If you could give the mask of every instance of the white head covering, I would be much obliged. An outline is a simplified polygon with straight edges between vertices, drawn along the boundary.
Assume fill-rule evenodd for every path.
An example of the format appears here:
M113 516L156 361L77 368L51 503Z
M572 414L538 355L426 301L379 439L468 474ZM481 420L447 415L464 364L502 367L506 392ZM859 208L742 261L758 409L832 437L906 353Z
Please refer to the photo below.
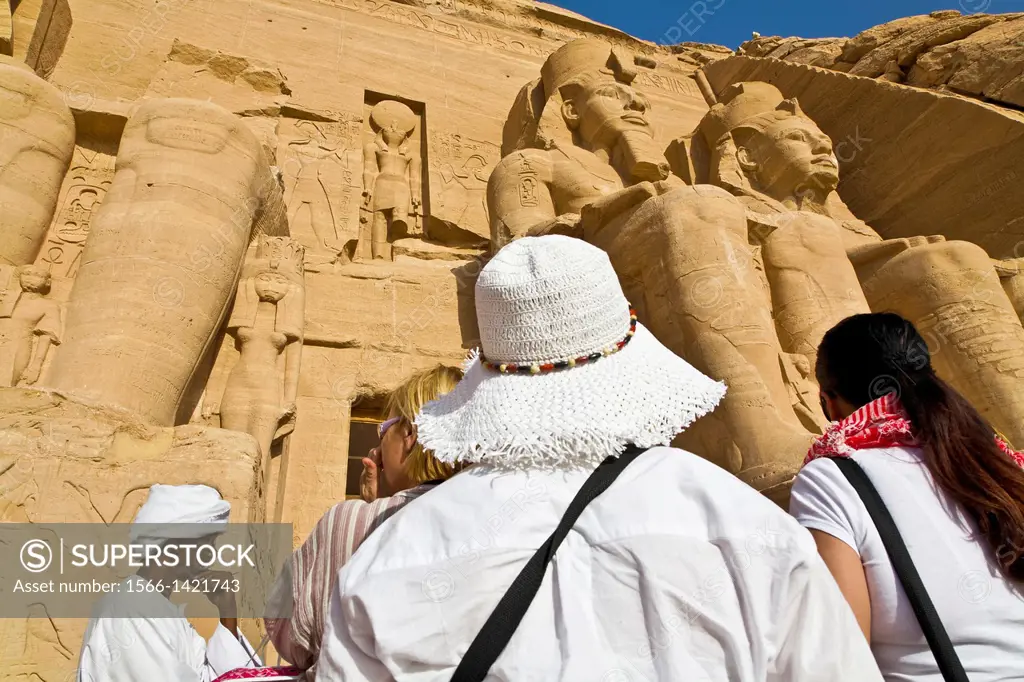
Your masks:
M190 539L215 534L223 531L229 518L230 504L224 500L216 489L205 485L172 485L154 484L150 489L148 498L136 515L131 532L132 540L142 537L161 538ZM177 524L203 524L202 527L190 528L181 526ZM163 528L151 524L163 524Z
M425 405L416 420L420 442L443 462L480 462L520 469L574 466L592 468L609 456L619 454L631 443L643 448L666 444L699 417L711 411L725 394L726 386L707 377L663 346L639 323L630 337L631 311L606 253L581 240L555 235L521 238L502 248L481 271L474 293L483 354L470 359L464 379L451 392ZM484 363L495 365L537 366L535 373L502 373ZM551 371L542 367L589 356L594 359Z

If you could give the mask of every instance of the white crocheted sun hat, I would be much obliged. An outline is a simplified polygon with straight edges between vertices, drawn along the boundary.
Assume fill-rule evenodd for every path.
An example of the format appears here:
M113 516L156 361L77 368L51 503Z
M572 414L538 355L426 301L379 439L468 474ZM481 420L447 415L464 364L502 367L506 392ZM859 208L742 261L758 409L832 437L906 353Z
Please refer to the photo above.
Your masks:
M609 456L619 454L630 444L647 447L666 444L698 418L713 410L725 393L726 385L708 378L662 345L648 330L635 321L606 253L579 239L553 235L518 239L500 250L481 271L474 290L482 349L467 362L465 377L454 390L425 405L416 420L420 442L443 462L485 463L506 468L594 467Z

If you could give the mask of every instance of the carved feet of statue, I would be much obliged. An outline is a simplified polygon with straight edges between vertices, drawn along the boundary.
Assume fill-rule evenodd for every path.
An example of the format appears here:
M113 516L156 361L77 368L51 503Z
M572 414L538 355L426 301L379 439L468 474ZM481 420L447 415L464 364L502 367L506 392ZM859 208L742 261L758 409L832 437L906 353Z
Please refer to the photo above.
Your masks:
M34 385L38 381L41 371L41 364L37 363L31 363L25 370L18 382L18 386L27 387Z
M345 250L347 243L339 239L334 239L328 238L321 242L321 246L323 249L331 254L332 258L331 262L334 263Z

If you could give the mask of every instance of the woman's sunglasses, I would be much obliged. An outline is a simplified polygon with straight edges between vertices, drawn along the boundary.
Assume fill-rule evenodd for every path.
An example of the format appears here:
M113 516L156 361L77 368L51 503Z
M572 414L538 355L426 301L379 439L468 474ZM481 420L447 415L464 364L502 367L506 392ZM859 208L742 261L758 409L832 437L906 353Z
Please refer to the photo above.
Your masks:
M393 417L378 425L377 429L379 438L382 439L389 428L390 428L399 421L400 421L401 417Z

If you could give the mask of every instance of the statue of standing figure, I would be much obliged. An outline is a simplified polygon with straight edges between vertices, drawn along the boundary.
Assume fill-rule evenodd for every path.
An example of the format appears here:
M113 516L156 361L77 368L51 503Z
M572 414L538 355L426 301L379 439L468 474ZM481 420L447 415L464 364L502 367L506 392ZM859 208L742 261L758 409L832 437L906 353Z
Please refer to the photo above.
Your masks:
M392 259L391 242L398 237L418 233L421 229L419 218L421 203L420 175L422 162L414 149L412 136L417 127L418 117L408 106L395 100L385 100L374 107L370 115L370 123L376 137L364 147L363 193L364 207L371 214L363 218L369 222L368 235L361 225L360 236L355 255L357 259Z
M240 357L229 373L219 408L221 428L249 433L258 443L266 466L269 462L272 443L294 429L304 322L303 247L292 238L260 236L254 261L246 265L227 330L235 338ZM218 412L216 404L204 408L207 413Z
M0 386L9 387L34 384L38 379L50 346L60 345L63 328L61 304L46 298L51 286L51 274L45 267L28 265L17 268L18 291L9 293L0 306Z

